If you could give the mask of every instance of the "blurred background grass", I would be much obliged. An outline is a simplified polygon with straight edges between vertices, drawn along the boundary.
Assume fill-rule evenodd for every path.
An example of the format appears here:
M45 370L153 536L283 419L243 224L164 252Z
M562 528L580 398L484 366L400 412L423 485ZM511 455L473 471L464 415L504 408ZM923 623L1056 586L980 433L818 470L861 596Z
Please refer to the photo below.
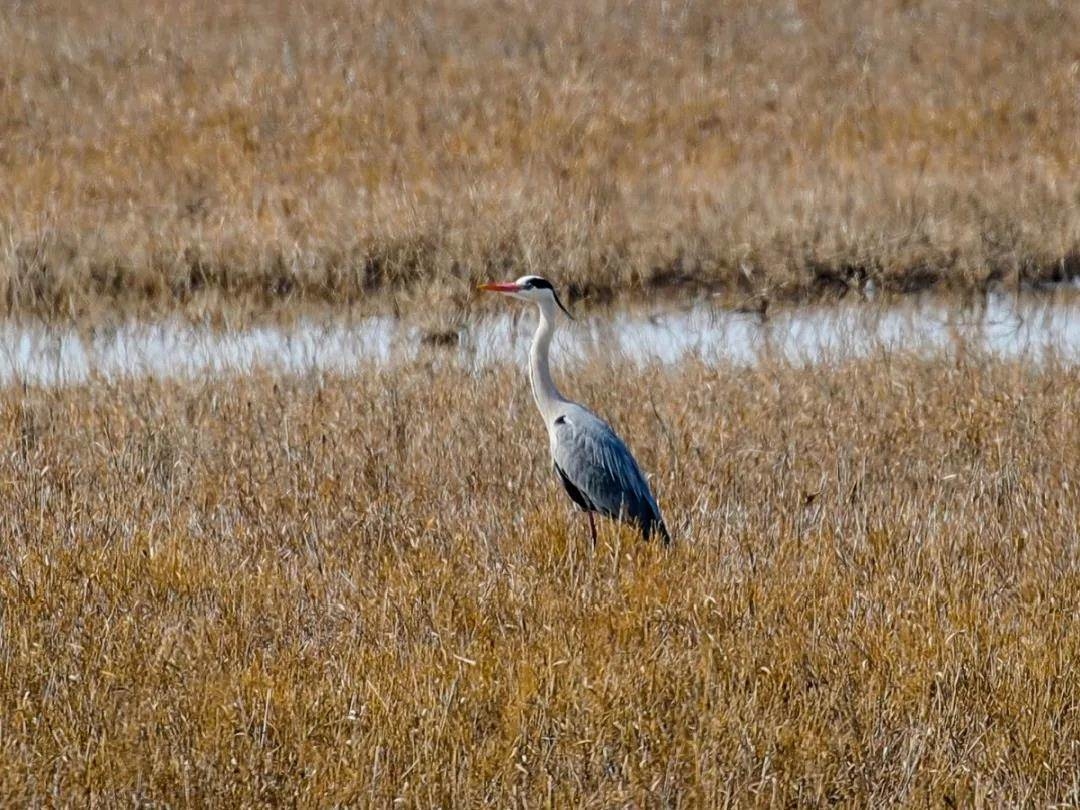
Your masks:
M717 292L731 303L840 294L873 280L878 289L979 289L995 281L1051 281L1080 274L1080 7L1073 3L887 2L413 2L203 2L46 0L0 7L0 286L8 312L91 317L113 312L245 313L309 303L367 307L460 306L476 278L543 271L590 301L687 287Z

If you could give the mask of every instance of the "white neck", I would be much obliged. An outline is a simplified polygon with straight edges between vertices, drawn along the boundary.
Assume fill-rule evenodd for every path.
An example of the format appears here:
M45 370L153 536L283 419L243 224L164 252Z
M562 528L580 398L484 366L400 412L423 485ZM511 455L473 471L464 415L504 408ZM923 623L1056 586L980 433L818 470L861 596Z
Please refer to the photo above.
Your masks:
M530 352L530 363L529 368L531 385L537 406L546 423L550 423L556 416L560 405L568 402L557 389L551 375L549 360L549 349L555 329L555 321L554 304L549 301L538 301L539 321Z

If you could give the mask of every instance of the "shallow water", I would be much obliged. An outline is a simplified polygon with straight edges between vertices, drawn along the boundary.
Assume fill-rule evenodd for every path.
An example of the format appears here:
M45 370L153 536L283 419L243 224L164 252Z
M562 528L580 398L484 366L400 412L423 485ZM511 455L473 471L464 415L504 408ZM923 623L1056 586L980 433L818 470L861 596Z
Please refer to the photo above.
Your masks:
M829 363L878 354L917 354L925 356L963 350L1042 363L1051 356L1065 364L1080 363L1080 304L1049 298L994 295L981 307L959 309L954 302L926 301L886 307L870 304L802 308L781 312L764 321L755 315L698 304L688 309L596 316L563 325L555 339L556 362L569 363L620 355L643 364L671 364L691 356L713 364L753 365L766 358L799 365ZM426 346L417 324L382 316L350 321L302 321L289 327L265 326L230 332L169 321L89 331L12 323L0 324L0 385L73 385L95 378L111 380L142 376L185 378L263 371L290 374L349 371L372 363L390 367L426 352L449 358L470 370L501 362L523 362L535 320L529 310L476 318L458 332L456 343L445 348Z

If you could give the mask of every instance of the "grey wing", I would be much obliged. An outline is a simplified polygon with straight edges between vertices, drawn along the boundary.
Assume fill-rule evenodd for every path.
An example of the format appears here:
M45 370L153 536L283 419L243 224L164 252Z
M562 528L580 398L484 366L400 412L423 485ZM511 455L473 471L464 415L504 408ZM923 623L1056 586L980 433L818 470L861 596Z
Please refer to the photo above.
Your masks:
M554 423L552 452L557 470L575 502L611 517L628 519L640 525L647 535L655 528L660 529L663 525L657 504L639 467L624 443L605 422L584 408L558 416ZM579 495L586 503L579 501L575 494Z

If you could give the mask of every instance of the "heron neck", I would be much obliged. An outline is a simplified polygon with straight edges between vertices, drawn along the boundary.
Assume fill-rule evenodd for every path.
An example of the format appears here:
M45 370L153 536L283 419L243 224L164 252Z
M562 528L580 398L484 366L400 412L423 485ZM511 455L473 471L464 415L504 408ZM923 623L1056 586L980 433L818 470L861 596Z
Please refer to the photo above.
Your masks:
M550 307L539 305L539 321L530 352L530 379L535 401L546 423L550 422L556 416L559 405L566 402L555 385L550 372L549 353L550 346L555 329L554 314Z

